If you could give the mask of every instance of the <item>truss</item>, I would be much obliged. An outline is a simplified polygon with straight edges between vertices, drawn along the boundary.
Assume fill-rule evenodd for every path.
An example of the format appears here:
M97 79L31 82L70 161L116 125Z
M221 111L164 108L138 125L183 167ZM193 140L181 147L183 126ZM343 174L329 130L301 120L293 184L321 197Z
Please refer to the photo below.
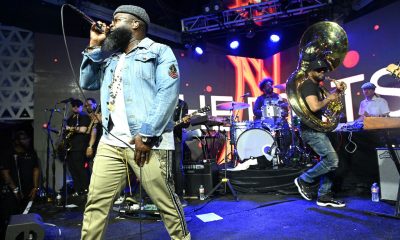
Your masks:
M291 0L287 1L273 0L269 0L264 2L227 10L217 13L207 15L203 15L187 18L181 20L182 32L185 33L196 33L203 32L203 33L227 29L244 26L250 23L261 23L269 21L292 17L293 16L304 15L328 5L329 4L321 1L307 0Z

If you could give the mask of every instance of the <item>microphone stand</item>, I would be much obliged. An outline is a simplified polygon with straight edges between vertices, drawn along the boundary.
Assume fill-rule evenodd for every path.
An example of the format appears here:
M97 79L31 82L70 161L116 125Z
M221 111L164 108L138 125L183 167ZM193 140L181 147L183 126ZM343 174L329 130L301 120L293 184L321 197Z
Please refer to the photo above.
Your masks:
M18 155L16 154L14 154L14 160L17 173L18 183L19 190L21 194L22 198L23 197L22 195L23 191L22 187L20 174L20 170L18 162Z
M70 144L66 142L66 139L64 139L63 143L64 143L64 150L63 169L63 183L64 191L62 194L62 198L64 199L63 204L63 210L65 210L67 205L68 190L67 183L67 158L69 151L69 147L70 146L66 146L67 143L68 145ZM64 138L66 126L67 124L68 110L68 105L67 103L63 103L65 104L64 110L65 109L63 116L62 124L61 129L61 138ZM65 149L67 147L68 147L68 149Z
M233 196L236 201L239 201L239 199L236 192L231 184L230 180L227 177L227 154L227 148L225 151L224 170L224 176L216 186L209 192L205 195L205 199L209 198L209 196L213 194L223 183L224 185L224 190L226 194L226 186L227 184ZM225 139L225 143L228 141L226 131L223 131L222 135L223 134Z
M53 173L52 180L52 184L53 190L54 192L55 184L55 158L56 154L53 140L51 136L51 119L52 121L54 111L50 111L50 115L47 124L47 129L46 127L47 133L47 142L46 161L46 196L49 196L49 177L50 157L50 152L52 149L52 175ZM51 146L51 150L50 148Z

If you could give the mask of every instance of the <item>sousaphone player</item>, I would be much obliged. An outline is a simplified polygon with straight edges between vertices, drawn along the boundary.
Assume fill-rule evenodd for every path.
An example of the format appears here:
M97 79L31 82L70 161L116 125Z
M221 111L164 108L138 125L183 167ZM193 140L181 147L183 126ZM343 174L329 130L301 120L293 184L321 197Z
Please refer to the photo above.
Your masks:
M300 44L300 59L298 67L294 73L290 76L287 82L287 89L288 98L293 110L301 119L301 131L302 140L312 148L320 157L320 161L314 166L295 179L295 183L301 196L307 200L313 200L311 184L320 178L320 184L318 192L317 204L320 206L345 207L344 201L335 199L331 191L333 172L338 166L339 158L326 133L334 129L337 125L343 106L339 100L340 95L346 88L346 84L335 81L336 89L332 92L328 91L320 85L326 79L325 73L333 70L341 63L347 51L347 36L344 30L336 23L326 21L317 23L307 29L303 35Z

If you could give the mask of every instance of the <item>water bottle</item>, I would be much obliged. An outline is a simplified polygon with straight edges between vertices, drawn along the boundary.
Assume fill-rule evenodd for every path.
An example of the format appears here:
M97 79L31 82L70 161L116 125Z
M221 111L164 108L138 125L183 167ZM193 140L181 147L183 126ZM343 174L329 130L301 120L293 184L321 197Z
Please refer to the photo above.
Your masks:
M62 206L62 197L60 193L58 193L56 197L56 202L57 206Z
M205 196L204 189L203 185L200 185L199 190L199 199L201 200L205 200Z
M371 200L374 202L379 202L379 187L377 183L373 183L372 187L371 188Z

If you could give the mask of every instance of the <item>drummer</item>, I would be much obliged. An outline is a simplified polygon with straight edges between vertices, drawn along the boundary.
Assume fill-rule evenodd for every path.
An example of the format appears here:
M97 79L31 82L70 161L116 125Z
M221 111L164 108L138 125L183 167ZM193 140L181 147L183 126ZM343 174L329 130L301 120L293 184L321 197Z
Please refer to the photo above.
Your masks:
M262 109L264 107L270 105L280 105L285 104L283 100L277 93L273 92L273 82L272 78L267 77L262 80L259 84L259 89L264 93L258 97L257 98L254 104L253 111L254 116L254 120L261 120L263 116Z

